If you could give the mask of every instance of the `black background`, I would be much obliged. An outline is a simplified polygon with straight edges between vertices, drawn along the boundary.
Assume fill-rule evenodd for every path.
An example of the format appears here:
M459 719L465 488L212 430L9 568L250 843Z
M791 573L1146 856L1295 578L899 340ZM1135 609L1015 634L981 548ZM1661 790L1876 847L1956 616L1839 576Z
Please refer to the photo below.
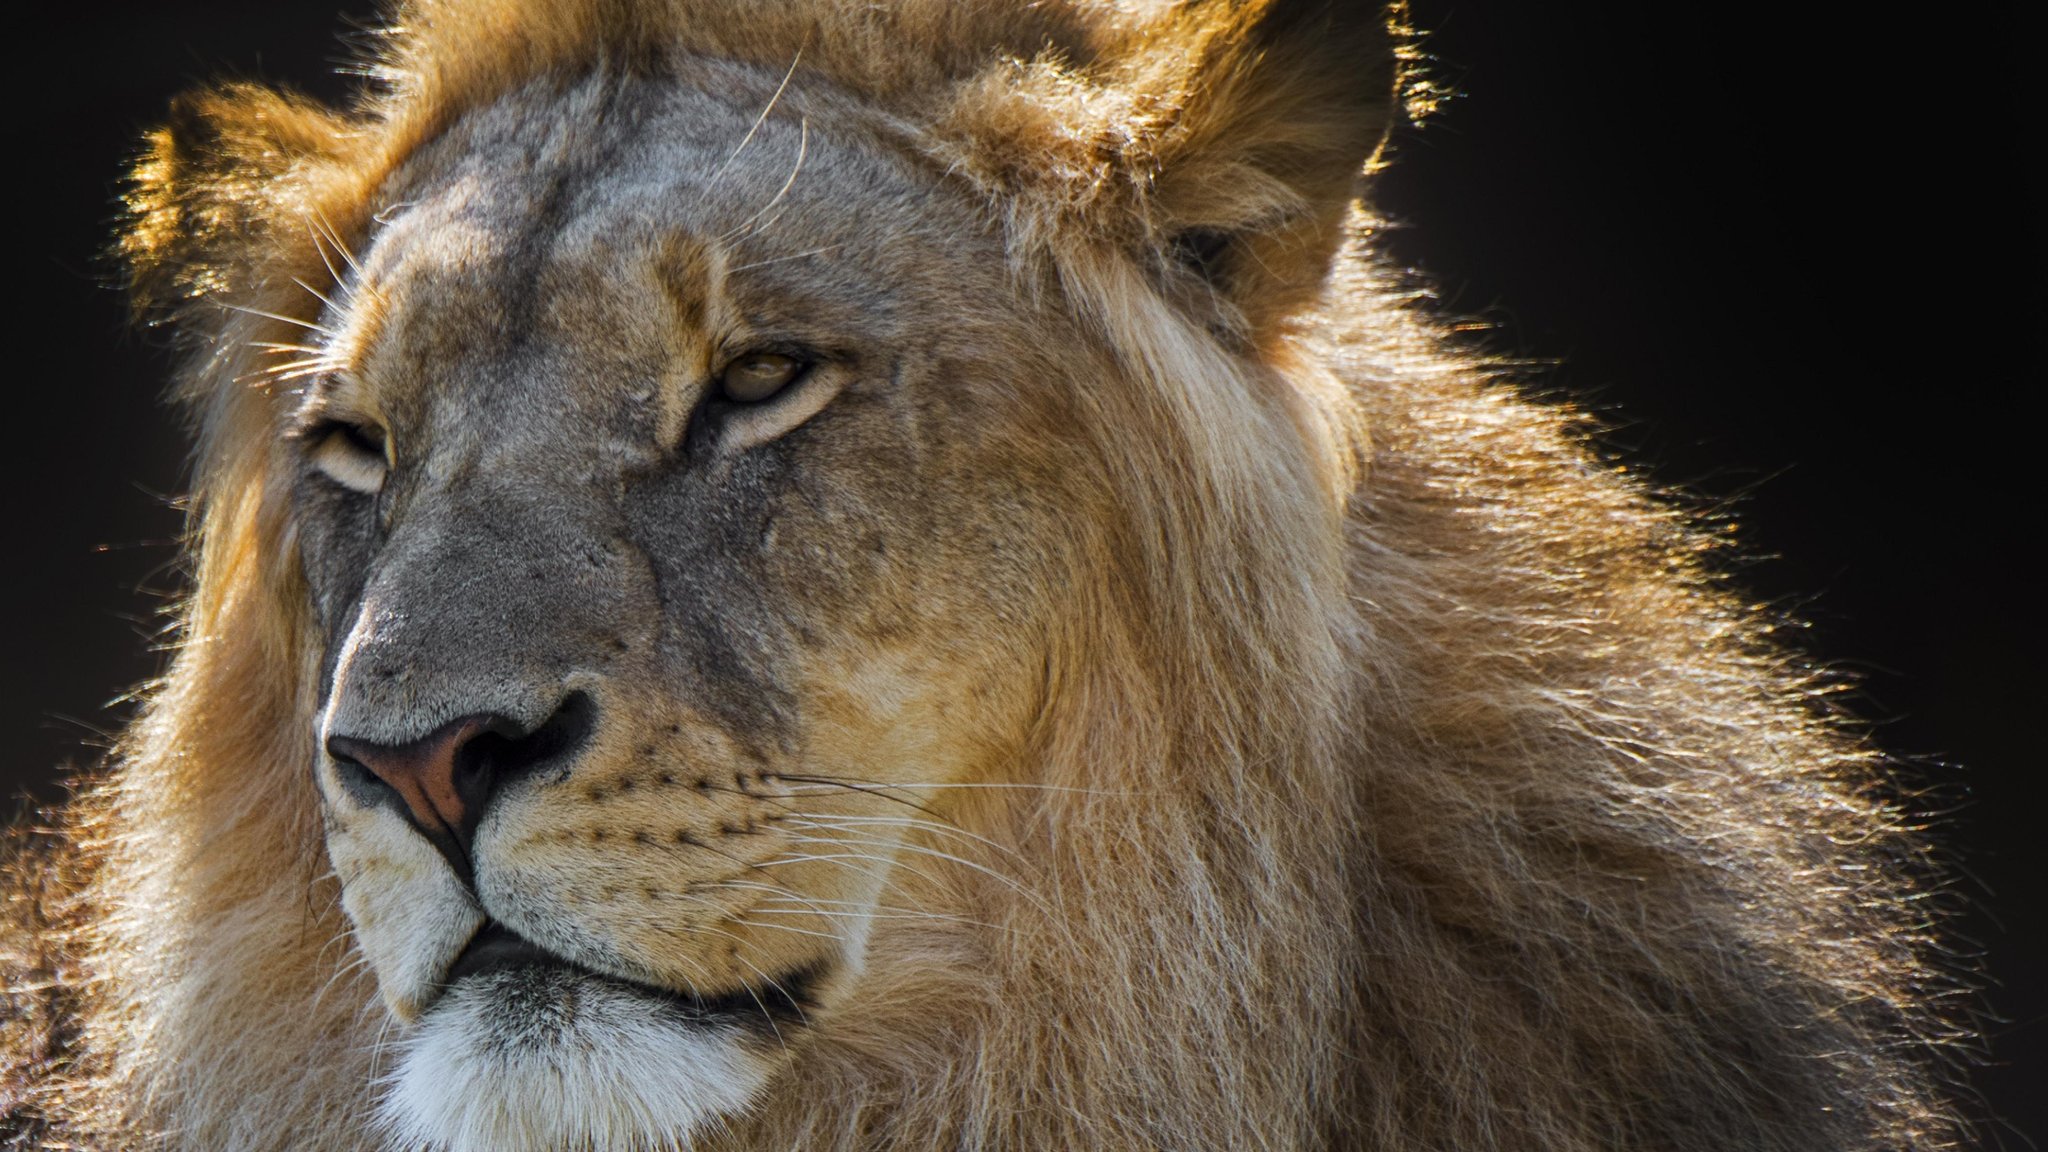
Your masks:
M1575 0L1414 0L1437 77L1459 93L1430 124L1399 130L1376 202L1401 224L1386 240L1394 258L1429 274L1446 313L1487 324L1483 347L1529 362L1528 379L1604 414L1614 450L1661 481L1727 504L1751 561L1737 576L1749 590L1810 620L1810 650L1861 677L1858 709L1931 791L1923 802L1972 910L1957 927L1957 950L1987 971L1990 1063L1976 1073L1986 1146L2018 1148L2048 1136L2048 834L2029 785L2042 713L2040 577L2025 556L2041 533L2038 430L2021 403L2042 378L2043 195L2022 167L2041 150L2041 6L1962 4L1881 19L1865 5L1692 6ZM58 797L57 764L89 765L126 710L107 700L160 669L153 645L181 576L173 549L185 438L157 399L168 361L155 337L129 329L98 252L108 236L120 163L175 90L217 75L263 76L333 98L343 92L334 0L183 4L124 0L10 15L7 121L11 379L0 396L10 557L0 681L1 785L8 796Z

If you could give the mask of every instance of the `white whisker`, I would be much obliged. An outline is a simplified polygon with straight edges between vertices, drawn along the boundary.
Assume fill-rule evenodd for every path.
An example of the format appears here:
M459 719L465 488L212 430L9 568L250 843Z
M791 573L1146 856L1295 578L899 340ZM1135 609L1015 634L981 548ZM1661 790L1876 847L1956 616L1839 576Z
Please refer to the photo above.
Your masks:
M807 909L812 914L853 919L864 918L905 920L924 919L995 929L1000 926L946 913L890 905L885 903L834 899L800 894L782 886L747 881L727 880L720 883L720 887L738 890L756 890L769 893L768 897L748 909L748 913L800 914ZM801 904L803 908L768 908L766 904ZM825 906L855 910L850 912L834 910Z
M336 358L324 355L316 357L269 366L261 370L261 375L286 379L290 379L301 375L309 375L337 368L340 362Z
M892 849L908 852L934 859L957 864L1005 884L1021 894L1037 899L1029 888L1013 877L974 861L924 845L900 841L881 841L859 838L827 836L791 836L791 841L798 843L823 844Z
M858 789L913 791L962 790L1009 790L1110 797L1130 797L1140 794L1129 790L1094 789L1026 782L881 781L849 777L836 777L802 774L774 773L772 779L813 783L839 789Z
M335 301L325 294L299 278L293 277L292 282L319 300L329 309L336 312L342 311L340 307Z
M749 218L719 238L719 243L726 243L743 235L759 232L754 227L755 223L779 204L794 185L805 164L808 152L808 120L800 121L800 137L798 154L788 177L775 195Z
M816 938L826 939L843 944L843 939L839 934L800 928L790 925L770 923L759 923L739 917L731 917L727 922L755 929L781 931Z
M778 103L791 81L803 55L804 46L800 44L783 78L758 116L735 148L706 182L704 190L707 194L752 141Z
M826 827L866 826L873 827L898 827L929 831L969 841L1022 860L1024 855L1014 847L968 831L954 824L942 821L886 816L864 816L791 812L784 822L802 826L806 823Z
M321 228L310 219L307 223L308 235L329 277L330 282L343 287L344 297L350 295L346 279L336 267L329 257ZM340 251L340 244L336 242L336 250Z
M801 1022L808 1026L809 1021L798 999L770 975L735 950L731 955L734 960L746 966L773 990L781 995L785 1001L794 1007ZM788 1049L773 1015L752 986L748 985L746 991L760 1009L779 1045L786 1053Z
M362 268L345 243L337 230L324 214L316 212L313 220L323 231L336 252L360 282L362 277ZM336 276L337 282L341 281L342 277Z
M748 270L820 255L844 246L843 244L835 243L803 252L747 263L727 270L728 275Z
M332 339L338 339L339 334L323 325L288 316L227 302L221 302L219 306L229 310L281 323L292 325L319 333Z
M1000 926L970 918L937 912L890 908L883 906L874 906L865 911L839 911L810 908L779 908L766 905L789 902L770 898L750 910L750 915L773 914L810 915L859 921L872 920L895 921L929 921L998 930ZM796 903L809 903L804 898L796 898Z

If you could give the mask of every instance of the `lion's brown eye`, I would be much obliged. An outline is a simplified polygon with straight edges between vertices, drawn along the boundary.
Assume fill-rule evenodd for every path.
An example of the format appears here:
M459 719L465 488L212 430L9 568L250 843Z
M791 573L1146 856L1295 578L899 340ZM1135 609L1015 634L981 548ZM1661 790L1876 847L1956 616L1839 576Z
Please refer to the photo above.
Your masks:
M749 353L729 363L719 377L721 394L726 399L741 403L755 403L772 397L802 374L807 365L794 357L772 353Z

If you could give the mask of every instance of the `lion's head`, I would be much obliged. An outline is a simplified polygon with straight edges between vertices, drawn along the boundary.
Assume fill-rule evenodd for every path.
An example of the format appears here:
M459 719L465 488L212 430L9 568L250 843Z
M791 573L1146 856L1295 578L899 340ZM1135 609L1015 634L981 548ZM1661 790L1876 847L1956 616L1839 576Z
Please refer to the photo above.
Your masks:
M138 168L124 248L140 295L197 337L182 391L200 415L198 578L179 661L82 820L91 865L74 942L90 999L65 1097L77 1134L205 1149L1148 1148L1854 1148L1939 1141L1948 1123L1894 1043L1920 1029L1917 916L1869 855L1895 821L1861 784L1867 763L1811 704L1817 689L1704 574L1701 537L1585 452L1568 417L1498 390L1404 311L1362 247L1371 223L1351 203L1396 99L1401 13L1295 0L1173 4L417 0L401 9L361 103L344 113L247 86L189 97Z
M1100 695L1156 756L1187 737L1161 717L1186 702L1232 741L1245 704L1172 670L1191 655L1245 663L1273 684L1279 714L1330 691L1345 417L1279 383L1268 363L1289 341L1272 313L1313 293L1392 93L1390 34L1374 17L1287 5L1158 14L1131 27L1034 16L981 19L974 60L932 62L878 94L847 28L888 35L892 19L765 32L714 54L702 19L628 47L600 4L566 61L457 77L478 55L565 49L520 26L485 47L454 38L463 7L428 7L400 60L416 90L440 86L427 128L404 86L367 126L245 93L220 97L161 139L133 247L145 283L213 276L258 355L222 403L259 408L260 450L268 567L290 612L324 840L354 941L403 1037L382 1108L405 1141L451 1147L664 1146L739 1116L815 1038L872 1016L871 952L945 945L976 978L1002 964L977 933L1037 935L1062 883L1027 846L1078 834L1045 822L1047 791L1118 797L1155 784L1104 741L1086 779L1054 779L1045 764L1072 732L1071 699ZM196 234L180 169L219 160L236 132L276 142L281 120L305 137L266 151L285 170L252 177L243 147L229 178L264 181L263 248ZM1120 996L1178 997L1173 964L1104 969ZM1116 798L1093 821L1220 819L1213 813L1133 810ZM1006 170L1034 147L1085 167L1054 176Z
M690 78L604 75L525 87L461 117L380 186L387 211L301 352L281 461L322 664L316 769L332 858L356 938L393 1012L418 1026L393 1104L426 1137L480 1114L603 1112L632 1083L611 1124L673 1135L742 1106L815 1027L861 1011L858 977L875 924L928 909L903 880L985 852L957 822L962 790L1020 785L1068 614L1115 594L1092 574L1118 518L1103 446L1088 443L1083 387L1119 387L1119 370L1099 335L1013 283L999 232L972 198L911 159L862 108L777 84L772 72L723 66Z

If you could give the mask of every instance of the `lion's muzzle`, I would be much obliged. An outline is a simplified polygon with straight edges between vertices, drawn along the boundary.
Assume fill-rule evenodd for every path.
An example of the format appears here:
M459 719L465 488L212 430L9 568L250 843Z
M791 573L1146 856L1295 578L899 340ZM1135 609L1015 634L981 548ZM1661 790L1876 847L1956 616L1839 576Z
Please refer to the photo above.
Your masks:
M469 883L473 883L472 840L492 797L506 784L551 767L568 768L588 741L595 724L595 708L588 694L573 691L543 724L531 729L512 718L496 713L471 714L448 722L418 740L393 745L341 733L329 733L325 747L336 762L343 785L364 803L392 802Z

